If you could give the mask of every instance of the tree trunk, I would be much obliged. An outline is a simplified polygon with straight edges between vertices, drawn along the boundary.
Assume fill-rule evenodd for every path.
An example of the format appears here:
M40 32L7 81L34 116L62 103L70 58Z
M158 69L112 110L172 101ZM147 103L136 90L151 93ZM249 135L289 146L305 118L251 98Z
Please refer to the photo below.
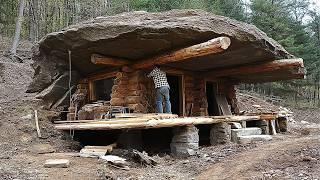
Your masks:
M21 29L23 18L23 14L25 3L25 1L24 0L20 0L19 11L18 17L16 23L15 34L11 50L10 51L11 54L16 55L17 45L18 47L19 42Z
M30 3L29 9L30 27L29 37L30 41L34 43L34 42L38 41L38 0L31 0Z

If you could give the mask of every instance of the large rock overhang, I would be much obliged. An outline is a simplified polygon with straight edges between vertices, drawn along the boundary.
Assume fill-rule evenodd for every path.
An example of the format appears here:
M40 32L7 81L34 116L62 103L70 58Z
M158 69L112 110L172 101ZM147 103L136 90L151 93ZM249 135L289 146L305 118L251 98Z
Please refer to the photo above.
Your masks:
M205 12L197 10L174 10L161 13L133 12L120 14L115 16L101 17L75 25L69 27L63 31L51 33L44 37L39 43L40 52L50 57L55 57L50 59L59 59L68 62L68 50L72 51L72 64L79 73L84 76L99 71L112 68L104 65L95 65L90 60L91 54L95 53L112 57L125 59L134 62L166 52L204 42L217 37L224 36L231 38L231 45L225 52L196 58L182 62L167 64L169 66L194 71L205 71L256 63L271 61L278 59L287 59L294 58L283 47L260 30L254 26L225 17L215 15Z

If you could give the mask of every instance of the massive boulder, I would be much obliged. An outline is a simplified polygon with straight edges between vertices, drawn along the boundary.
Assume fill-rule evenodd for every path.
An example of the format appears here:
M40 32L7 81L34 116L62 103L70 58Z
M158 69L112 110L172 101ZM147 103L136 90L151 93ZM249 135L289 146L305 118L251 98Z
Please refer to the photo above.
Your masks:
M254 26L225 17L215 15L199 10L174 10L162 13L134 12L125 13L113 16L104 17L100 17L81 23L71 26L59 32L54 32L47 35L39 42L39 46L34 50L34 65L35 71L34 80L29 87L28 92L40 92L47 88L69 69L68 65L69 55L71 51L72 69L78 73L71 79L76 79L80 76L85 76L94 72L111 68L104 65L96 65L90 62L91 53L96 53L113 57L123 58L133 62L148 57L172 50L181 48L204 42L211 39L221 36L226 36L231 38L232 43L229 49L225 53L207 57L199 61L185 63L183 68L189 70L194 70L195 66L200 71L210 67L211 69L255 62L269 61L279 58L291 58L292 56L280 45ZM179 64L171 63L171 67L180 67ZM51 99L52 103L58 99ZM49 87L53 90L57 88Z

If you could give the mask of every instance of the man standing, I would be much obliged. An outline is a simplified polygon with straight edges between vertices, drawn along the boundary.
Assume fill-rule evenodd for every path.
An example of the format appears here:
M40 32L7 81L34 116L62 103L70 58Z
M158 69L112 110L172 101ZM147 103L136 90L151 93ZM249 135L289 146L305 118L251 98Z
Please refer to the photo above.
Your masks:
M154 78L153 79L156 90L156 112L159 113L163 113L163 100L165 103L165 113L171 113L171 107L169 91L170 91L170 87L167 81L166 73L158 68L156 65L153 70L146 76L150 77Z

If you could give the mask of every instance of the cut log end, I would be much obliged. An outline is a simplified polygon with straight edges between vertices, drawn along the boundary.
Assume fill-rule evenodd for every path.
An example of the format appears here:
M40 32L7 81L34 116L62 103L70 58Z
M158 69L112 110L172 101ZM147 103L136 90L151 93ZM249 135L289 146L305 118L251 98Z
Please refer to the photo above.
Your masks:
M117 66L122 66L130 64L130 62L128 60L119 58L103 56L103 55L96 54L92 54L91 57L91 61L93 64L100 65Z
M219 39L221 44L221 48L225 50L228 49L231 44L231 39L228 37L220 37Z

